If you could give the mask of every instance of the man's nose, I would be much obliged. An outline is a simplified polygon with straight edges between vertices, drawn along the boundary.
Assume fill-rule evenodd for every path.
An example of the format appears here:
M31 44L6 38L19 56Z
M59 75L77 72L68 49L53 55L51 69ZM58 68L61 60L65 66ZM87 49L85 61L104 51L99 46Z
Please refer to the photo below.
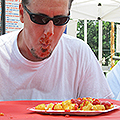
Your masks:
M44 34L45 36L50 37L53 35L54 35L54 25L52 20L51 20L45 25Z

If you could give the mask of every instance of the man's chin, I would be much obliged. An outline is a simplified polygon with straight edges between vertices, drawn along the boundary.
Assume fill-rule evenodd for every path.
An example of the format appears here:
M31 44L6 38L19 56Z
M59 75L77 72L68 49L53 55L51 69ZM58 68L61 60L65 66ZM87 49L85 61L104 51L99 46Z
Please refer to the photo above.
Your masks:
M41 61L50 57L52 53L52 49L51 51L46 50L40 51L43 52L39 54L41 55L35 53L37 52L33 49L31 49L31 52L34 57L39 61L40 60Z
M39 57L41 60L44 60L50 57L52 53L52 52L48 55L43 55Z

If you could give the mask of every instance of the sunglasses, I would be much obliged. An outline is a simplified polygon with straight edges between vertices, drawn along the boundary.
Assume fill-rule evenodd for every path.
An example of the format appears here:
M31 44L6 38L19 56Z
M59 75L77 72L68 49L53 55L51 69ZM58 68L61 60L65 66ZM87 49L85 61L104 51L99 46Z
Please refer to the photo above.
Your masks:
M53 17L53 18L50 17L45 14L41 14L40 12L40 14L36 14L29 11L26 6L22 3L25 10L26 10L30 17L31 21L37 24L43 25L47 24L50 20L52 20L54 25L58 26L62 26L68 23L68 22L70 18L70 13L70 11L68 16L66 16L58 15Z

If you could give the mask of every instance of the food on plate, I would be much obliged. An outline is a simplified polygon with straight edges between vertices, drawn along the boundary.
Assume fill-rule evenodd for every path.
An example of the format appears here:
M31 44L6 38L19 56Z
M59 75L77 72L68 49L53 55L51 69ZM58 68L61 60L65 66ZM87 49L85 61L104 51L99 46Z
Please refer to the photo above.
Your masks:
M4 113L0 113L0 116L4 116Z
M51 103L47 105L47 110L52 109L54 105L55 104Z
M101 100L89 97L84 98L86 97L82 98L80 98L68 100L56 103L44 104L40 104L35 107L35 109L40 110L67 110L65 111L70 110L78 110L91 111L106 110L111 109L115 106L112 105L114 104L108 101L101 101Z
M41 110L45 110L46 105L44 104L40 104L36 106L35 109Z

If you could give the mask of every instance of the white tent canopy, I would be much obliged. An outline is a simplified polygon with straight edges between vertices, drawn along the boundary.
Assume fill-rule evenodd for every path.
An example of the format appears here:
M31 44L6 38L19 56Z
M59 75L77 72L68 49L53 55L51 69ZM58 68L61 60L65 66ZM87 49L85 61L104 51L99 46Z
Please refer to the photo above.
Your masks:
M119 22L120 24L120 0L74 0L71 8L71 18L74 19L78 19L85 20L85 23L87 23L86 20L99 20L99 61L103 60L102 59L102 21L117 22ZM84 38L86 42L87 40L87 27L85 27L84 33L85 38Z
M80 19L84 20L85 19L92 20L96 20L100 19L104 21L116 22L120 22L120 15L119 17L120 11L120 0L74 0L71 8L71 18L76 19L80 18Z

